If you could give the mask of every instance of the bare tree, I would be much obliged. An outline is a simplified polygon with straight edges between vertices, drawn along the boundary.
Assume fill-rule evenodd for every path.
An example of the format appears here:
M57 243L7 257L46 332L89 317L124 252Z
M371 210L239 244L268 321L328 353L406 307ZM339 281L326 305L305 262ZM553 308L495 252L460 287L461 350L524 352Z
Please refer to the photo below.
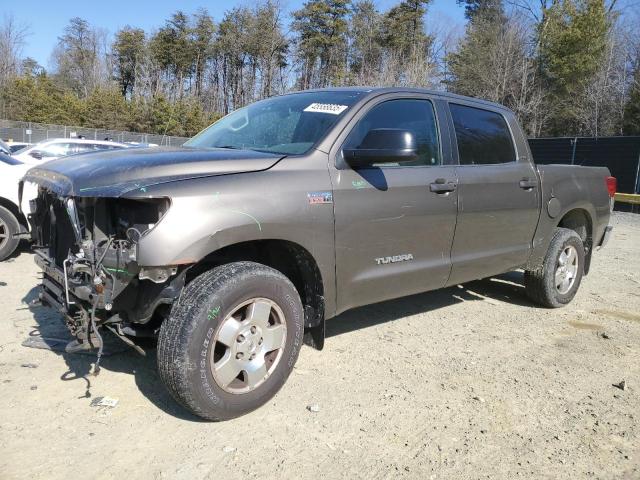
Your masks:
M588 84L583 95L578 104L578 113L583 125L583 133L590 136L619 135L623 133L623 123L625 110L634 79L633 77L634 61L639 43L637 39L637 25L627 22L623 22L619 20L612 28L608 39L606 53L599 70L594 77Z
M29 28L25 25L18 23L12 15L5 15L3 21L2 25L0 25L0 87L4 86L13 77L17 75L22 58L22 52L27 38L29 34Z

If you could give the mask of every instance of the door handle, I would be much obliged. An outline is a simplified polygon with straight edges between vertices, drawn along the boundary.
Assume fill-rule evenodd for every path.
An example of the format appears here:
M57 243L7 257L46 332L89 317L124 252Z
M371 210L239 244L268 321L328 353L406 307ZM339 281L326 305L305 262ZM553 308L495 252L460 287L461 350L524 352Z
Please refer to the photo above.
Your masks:
M439 178L435 180L435 182L430 184L430 191L438 194L442 194L452 192L456 190L457 184L452 182L448 182L448 184L444 178Z
M530 190L536 187L537 187L537 180L532 180L528 178L523 178L525 179L520 180L519 184L520 188L527 190Z

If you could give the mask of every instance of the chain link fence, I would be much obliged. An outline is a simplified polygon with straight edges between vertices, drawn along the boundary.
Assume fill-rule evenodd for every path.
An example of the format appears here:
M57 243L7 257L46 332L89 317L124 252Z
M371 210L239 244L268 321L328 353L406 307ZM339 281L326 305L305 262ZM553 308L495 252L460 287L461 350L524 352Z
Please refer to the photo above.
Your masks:
M97 140L103 140L107 139L118 142L132 142L150 144L155 144L163 146L180 146L189 138L182 137L121 131L70 126L43 124L0 119L0 138L7 141L34 143L44 140L59 138L83 138Z

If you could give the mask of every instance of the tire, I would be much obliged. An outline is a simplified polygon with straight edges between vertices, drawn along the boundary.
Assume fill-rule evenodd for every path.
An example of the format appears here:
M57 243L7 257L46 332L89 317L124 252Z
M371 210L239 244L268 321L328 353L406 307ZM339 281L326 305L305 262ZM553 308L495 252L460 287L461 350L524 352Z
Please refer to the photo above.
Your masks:
M530 299L543 306L551 308L558 308L567 305L574 298L580 285L584 270L585 258L584 246L580 237L575 231L564 228L556 228L553 235L542 265L538 270L525 271L524 280L526 292ZM575 253L575 265L573 261L573 253Z
M176 304L172 308L170 316L161 326L158 342L157 359L160 377L172 396L182 405L196 415L209 420L218 421L234 418L258 408L271 399L284 384L292 370L303 342L303 309L298 293L290 280L278 271L261 264L250 262L236 262L217 267L200 275L186 286ZM232 373L239 367L243 368L235 378ZM279 350L267 351L279 345Z
M4 260L14 253L19 243L19 239L14 237L20 230L20 226L18 221L12 212L3 207L0 206L0 261Z

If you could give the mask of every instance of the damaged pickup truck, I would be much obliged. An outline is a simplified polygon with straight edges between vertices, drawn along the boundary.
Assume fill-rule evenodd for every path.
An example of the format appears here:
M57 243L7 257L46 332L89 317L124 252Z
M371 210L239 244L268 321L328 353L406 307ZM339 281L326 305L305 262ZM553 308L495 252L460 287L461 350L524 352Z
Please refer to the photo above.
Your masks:
M325 320L351 308L522 269L527 294L542 306L559 307L572 301L595 249L606 242L615 181L606 169L569 166L534 166L526 140L512 112L500 105L439 92L409 89L369 89L352 88L301 92L268 99L231 113L179 148L133 149L89 154L53 161L29 171L24 180L39 185L29 216L37 262L44 273L41 301L61 312L75 338L67 350L102 348L102 337L107 329L136 348L140 337L158 338L157 361L161 378L175 399L196 415L217 421L245 414L268 401L288 379L303 343L322 349Z

